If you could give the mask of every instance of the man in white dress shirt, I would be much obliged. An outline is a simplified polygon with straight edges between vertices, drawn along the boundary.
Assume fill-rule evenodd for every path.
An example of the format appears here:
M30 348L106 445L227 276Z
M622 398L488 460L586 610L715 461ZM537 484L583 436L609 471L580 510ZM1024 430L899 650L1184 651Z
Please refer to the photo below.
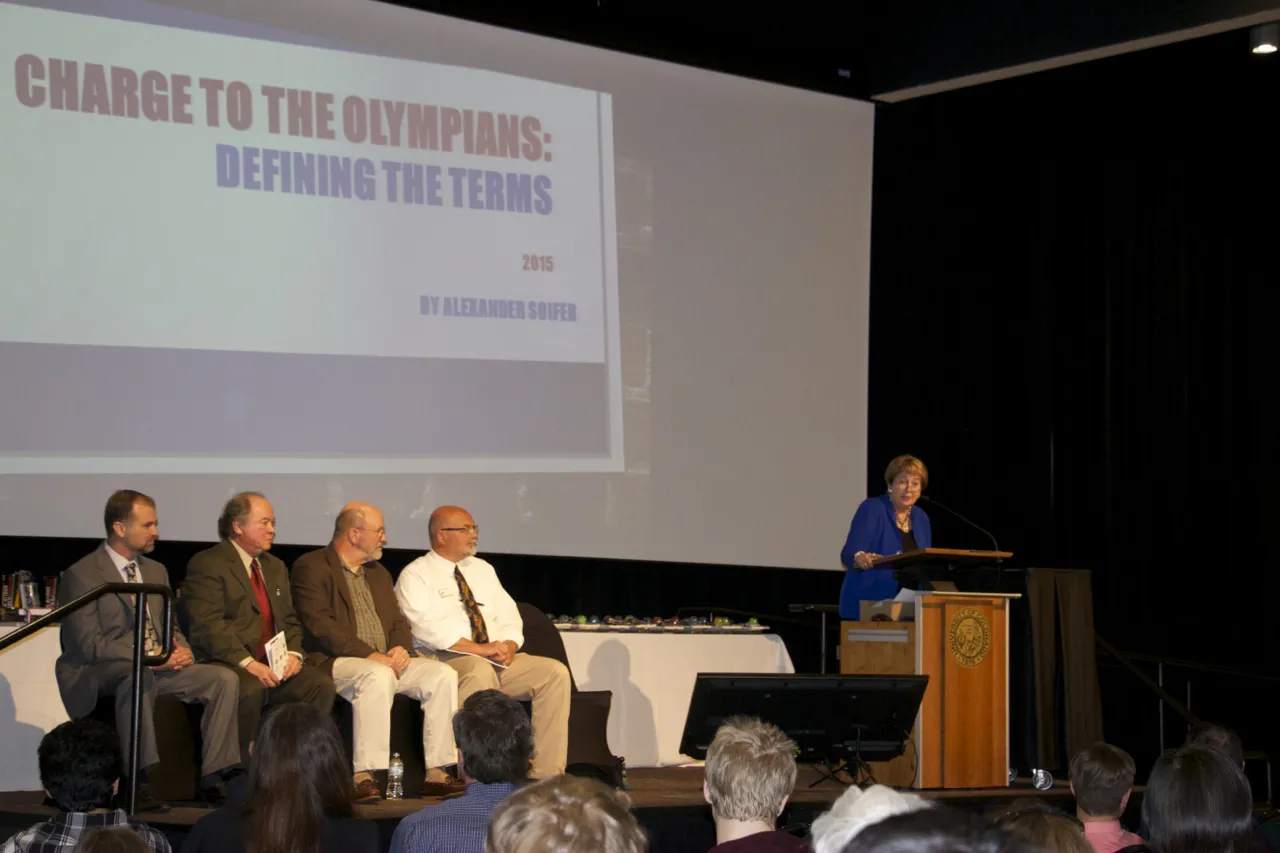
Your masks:
M535 749L531 777L540 778L562 774L566 766L571 680L567 669L560 661L518 652L523 642L523 624L515 602L503 588L492 565L476 556L479 526L465 509L446 505L433 511L428 525L433 550L409 564L398 577L396 595L411 626L416 647L429 651L458 671L458 704L479 690L496 689L518 700L532 700Z

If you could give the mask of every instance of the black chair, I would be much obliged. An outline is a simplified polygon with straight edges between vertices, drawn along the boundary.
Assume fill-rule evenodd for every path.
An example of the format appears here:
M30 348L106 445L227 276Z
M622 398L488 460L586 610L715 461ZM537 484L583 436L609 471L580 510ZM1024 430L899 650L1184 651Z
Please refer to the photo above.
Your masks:
M197 703L185 704L174 696L156 696L153 712L153 716L159 761L149 772L147 782L155 796L166 803L200 801L199 786L202 757L202 741L200 725L204 706ZM115 700L113 696L102 696L88 717L116 729ZM128 759L125 755L126 771Z
M576 775L598 778L616 787L622 787L623 760L610 752L607 740L608 719L611 706L611 691L579 691L570 669L572 689L570 709L567 772ZM540 609L528 603L517 603L522 622L525 641L521 652L555 659L569 667L563 640L551 619Z

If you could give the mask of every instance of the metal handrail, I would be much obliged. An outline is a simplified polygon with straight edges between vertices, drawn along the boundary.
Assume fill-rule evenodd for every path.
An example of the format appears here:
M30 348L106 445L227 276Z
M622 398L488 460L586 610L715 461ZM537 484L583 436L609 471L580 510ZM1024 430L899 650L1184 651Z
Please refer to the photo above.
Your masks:
M1280 675L1272 675L1218 665L1148 654L1125 652L1124 656L1130 660L1164 665L1188 670L1205 672L1263 681L1280 682ZM1110 650L1104 646L1103 650L1110 654Z
M136 812L138 746L142 684L142 665L155 666L164 664L169 658L173 639L173 592L168 585L115 582L103 584L37 618L0 639L0 653L43 628L60 621L63 616L77 610L108 594L133 595L135 610L130 748L127 769L129 786L128 811L131 816ZM153 656L145 654L146 602L147 595L159 595L164 599L163 628L160 640L163 653Z

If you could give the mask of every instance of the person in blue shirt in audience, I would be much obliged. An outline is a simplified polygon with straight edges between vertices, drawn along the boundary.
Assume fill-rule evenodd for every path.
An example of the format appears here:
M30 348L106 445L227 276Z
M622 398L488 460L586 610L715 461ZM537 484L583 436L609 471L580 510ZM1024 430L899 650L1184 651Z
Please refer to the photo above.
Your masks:
M932 546L930 521L926 513L916 505L928 482L928 472L923 462L914 456L902 455L892 460L885 471L886 493L869 497L861 503L854 516L840 559L847 571L842 584L839 607L842 619L860 619L860 601L891 599L898 593L899 585L891 568L876 569L875 564L884 557Z
M472 694L453 718L453 731L458 750L457 773L467 785L463 794L417 812L402 820L396 828L391 842L390 853L483 853L486 835L494 810L520 785L528 780L534 749L533 733L529 717L517 701L495 689L485 689Z

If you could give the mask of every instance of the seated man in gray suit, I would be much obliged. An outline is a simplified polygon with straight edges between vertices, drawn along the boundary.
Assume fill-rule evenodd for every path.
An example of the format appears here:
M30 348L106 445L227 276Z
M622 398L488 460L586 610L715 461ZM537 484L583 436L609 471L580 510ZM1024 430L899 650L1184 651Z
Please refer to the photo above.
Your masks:
M302 629L294 608L288 572L283 562L269 553L276 532L272 505L258 492L237 494L226 503L217 525L222 542L191 557L183 589L183 604L188 618L192 644L197 660L217 662L231 668L239 682L239 731L242 753L246 756L265 706L293 702L309 703L328 715L336 698L333 679L316 667L303 668ZM265 647L277 632L284 632L288 653L282 677L278 677L268 664Z
M128 754L131 718L134 598L121 595L107 595L65 617L61 624L62 653L56 664L56 678L67 713L74 719L89 716L101 696L115 696L116 722L123 750ZM188 642L174 623L169 661L145 671L140 713L139 742L140 781L159 760L153 718L155 696L162 694L205 705L201 726L203 743L201 790L212 803L220 803L223 797L222 778L239 766L241 756L236 713L238 682L226 669L195 663ZM158 521L154 499L132 490L116 491L107 502L104 513L107 541L62 573L59 591L64 601L72 600L107 582L170 584L165 566L143 555L153 552L158 536ZM163 623L163 604L159 596L148 596L145 641L148 654L160 654L159 628ZM140 811L164 808L145 784L140 782L136 800Z

